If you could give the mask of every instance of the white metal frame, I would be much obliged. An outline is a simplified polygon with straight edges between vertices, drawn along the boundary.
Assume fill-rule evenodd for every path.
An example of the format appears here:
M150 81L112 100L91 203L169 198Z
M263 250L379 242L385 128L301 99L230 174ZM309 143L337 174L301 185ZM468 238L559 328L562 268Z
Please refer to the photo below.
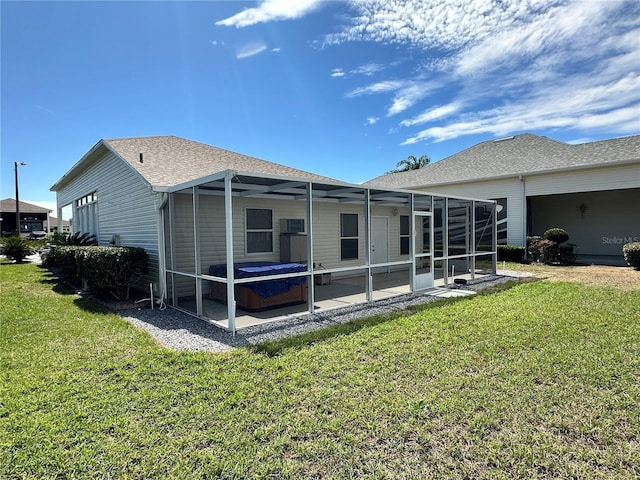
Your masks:
M195 280L196 312L185 310L178 305L169 305L204 319L202 299L204 281L214 281L226 284L227 302L227 324L212 322L234 333L237 329L235 287L244 283L283 278L306 277L308 288L307 302L308 312L314 313L315 293L314 275L330 273L365 272L366 302L373 302L372 269L382 266L389 267L407 266L410 270L409 286L416 291L416 260L425 257L429 257L432 277L437 259L445 263L445 286L448 282L447 261L459 256L448 256L448 196L423 192L372 188L366 186L295 179L227 170L221 173L173 187L158 189L168 195L167 207L168 219L163 217L162 226L168 225L169 238L162 242L168 246L160 252L161 281L165 282L170 276L172 288L171 297L176 304L176 279L180 277L191 278ZM233 231L234 197L246 197L282 199L306 202L307 243L307 271L298 273L239 279L234 278L234 236ZM360 264L319 270L315 269L313 241L314 202L351 203L363 203L364 223L364 235L358 234L360 245L364 245L365 258ZM410 259L373 265L371 251L371 206L376 205L407 208L410 225ZM224 198L226 277L217 277L201 271L201 244L199 224L200 195L216 195ZM493 273L496 266L496 216L495 201L455 197L453 198L471 201L471 244L468 253L459 257L469 257L475 265L475 257L492 255ZM174 236L175 208L174 195L181 192L190 193L193 197L193 246L195 267L193 272L179 271L176 266L177 252ZM475 201L493 205L492 248L490 252L475 252ZM434 248L434 228L433 197L444 197L443 224L443 257L437 257ZM430 244L429 253L416 253L415 230L416 218L421 216L430 217ZM416 210L416 197L429 197L430 211Z

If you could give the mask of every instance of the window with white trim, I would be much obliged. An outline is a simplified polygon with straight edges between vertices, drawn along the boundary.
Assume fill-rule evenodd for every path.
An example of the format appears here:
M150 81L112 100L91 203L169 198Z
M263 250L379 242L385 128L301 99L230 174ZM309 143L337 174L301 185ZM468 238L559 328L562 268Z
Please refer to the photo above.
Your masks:
M342 213L340 215L340 248L341 260L349 260L358 259L358 252L359 248L358 241L358 214Z
M75 201L74 230L75 232L92 234L98 236L97 202L97 191L95 191Z
M273 253L273 221L271 209L262 209L246 208L246 253Z

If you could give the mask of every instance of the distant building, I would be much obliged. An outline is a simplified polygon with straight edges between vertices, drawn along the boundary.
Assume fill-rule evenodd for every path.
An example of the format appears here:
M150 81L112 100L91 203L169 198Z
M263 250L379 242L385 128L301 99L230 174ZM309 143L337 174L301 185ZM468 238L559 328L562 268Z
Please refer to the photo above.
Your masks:
M49 218L49 222L45 221L44 224L44 230L46 231L53 232L58 231L58 219L54 217L50 216ZM66 220L62 219L62 233L69 233L71 224L70 220Z
M34 236L43 237L47 232L45 225L49 220L49 215L51 210L25 202L19 201L20 225L20 234L25 237ZM8 198L0 201L1 232L3 237L16 234L16 199Z

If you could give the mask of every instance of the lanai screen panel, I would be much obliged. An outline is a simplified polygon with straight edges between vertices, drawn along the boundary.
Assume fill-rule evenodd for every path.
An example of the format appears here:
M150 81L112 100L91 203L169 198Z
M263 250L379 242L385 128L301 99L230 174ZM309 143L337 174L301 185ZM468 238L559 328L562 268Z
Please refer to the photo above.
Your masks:
M303 269L280 277L304 279L308 294L302 301L300 312L374 300L381 296L409 292L413 267L413 242L425 240L413 234L414 212L429 212L436 245L430 257L436 276L446 280L449 264L457 257L467 264L460 270L469 271L475 252L481 252L485 241L496 241L485 233L494 227L490 213L493 204L413 192L372 189L357 185L337 184L227 172L222 172L201 181L183 186L170 193L165 213L165 242L168 295L170 304L197 316L210 319L229 329L235 329L236 310L226 297L230 280L223 271L227 267L249 262L270 262L281 263L295 255ZM387 257L372 254L373 218L378 232L384 227L388 250ZM261 282L269 279L267 274L254 278L244 278L234 273L232 292L238 301L238 291L254 281ZM288 250L293 238L299 246L295 254ZM489 262L494 248L490 246L486 256ZM217 301L217 310L211 306Z

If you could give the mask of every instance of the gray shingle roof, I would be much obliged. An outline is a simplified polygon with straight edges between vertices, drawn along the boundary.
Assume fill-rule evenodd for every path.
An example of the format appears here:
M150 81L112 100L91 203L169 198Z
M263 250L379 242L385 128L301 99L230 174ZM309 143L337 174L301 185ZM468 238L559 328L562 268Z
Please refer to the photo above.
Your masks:
M174 186L228 169L246 172L321 181L336 181L330 178L212 146L174 136L156 136L148 137L110 139L104 140L104 144L125 160L153 186ZM140 163L140 154L144 156Z
M640 135L574 145L531 134L522 134L502 139L485 141L418 170L383 175L366 182L365 185L392 188L411 188L464 182L564 170L610 165L640 160Z

